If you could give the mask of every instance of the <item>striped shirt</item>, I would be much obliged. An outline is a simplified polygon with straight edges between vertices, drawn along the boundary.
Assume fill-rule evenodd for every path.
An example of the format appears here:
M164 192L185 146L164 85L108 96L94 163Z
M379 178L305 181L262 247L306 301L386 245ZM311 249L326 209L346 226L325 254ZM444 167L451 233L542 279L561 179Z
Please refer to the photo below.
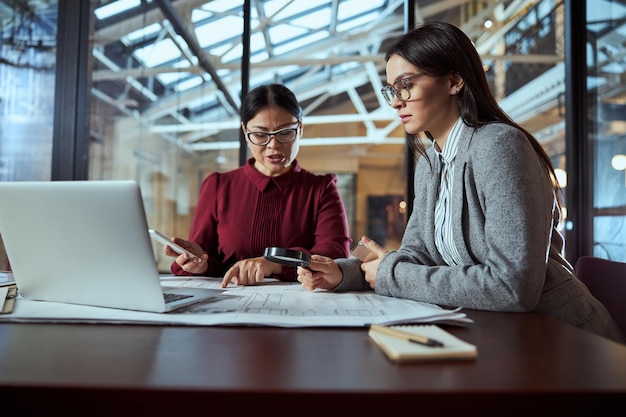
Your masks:
M444 146L441 152L437 151L436 147L433 148L439 157L440 167L440 183L438 199L435 208L435 244L441 255L448 265L460 265L464 263L454 243L452 224L450 220L450 201L453 190L453 182L455 167L454 163L462 130L465 125L460 117L454 125L449 134Z

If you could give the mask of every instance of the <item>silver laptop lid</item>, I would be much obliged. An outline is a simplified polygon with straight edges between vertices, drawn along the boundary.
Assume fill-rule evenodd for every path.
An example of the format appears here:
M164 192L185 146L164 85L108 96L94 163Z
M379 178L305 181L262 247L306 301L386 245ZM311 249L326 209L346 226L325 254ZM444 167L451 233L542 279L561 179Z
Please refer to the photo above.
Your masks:
M49 181L45 182L0 182L0 231L20 294L23 298L147 311L165 311L162 288L150 238L139 186L133 181Z

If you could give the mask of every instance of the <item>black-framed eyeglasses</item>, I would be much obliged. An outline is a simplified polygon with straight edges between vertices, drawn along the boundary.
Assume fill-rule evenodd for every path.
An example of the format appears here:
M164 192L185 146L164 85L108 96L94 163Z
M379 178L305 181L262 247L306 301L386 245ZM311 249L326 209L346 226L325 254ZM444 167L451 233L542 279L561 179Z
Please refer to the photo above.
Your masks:
M410 81L416 78L426 75L427 73L421 72L397 81L391 85L386 86L381 89L381 93L389 105L393 105L394 96L396 97L401 101L408 101L411 97L411 89L413 85Z
M250 142L255 145L262 146L266 145L270 142L272 135L279 143L287 143L291 142L295 140L297 136L299 127L295 127L293 128L286 128L271 132L258 131L256 132L247 132L246 135Z

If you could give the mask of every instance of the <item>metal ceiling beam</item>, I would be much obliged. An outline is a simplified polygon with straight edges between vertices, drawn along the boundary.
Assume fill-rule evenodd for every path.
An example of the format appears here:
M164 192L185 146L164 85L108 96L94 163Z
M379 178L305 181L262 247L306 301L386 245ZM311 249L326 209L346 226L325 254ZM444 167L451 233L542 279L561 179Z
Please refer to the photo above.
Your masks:
M377 121L384 122L392 120L397 117L391 109L385 109L383 110L376 110L368 113L336 114L313 116L305 116L306 125L317 125L370 122L375 122ZM148 129L152 133L174 132L205 131L218 131L228 129L239 129L239 120L233 119L212 122L190 123L183 125L166 124L153 125Z
M167 73L179 73L183 71L178 67L159 67L157 68L134 68L110 70L93 70L92 77L92 81L118 80L130 77L138 78L142 77L151 76ZM563 61L563 58L557 55L549 54L503 55L496 55L486 54L480 56L484 60L500 60L513 63L548 64L556 64ZM292 58L287 59L274 59L249 64L251 69L256 69L279 68L291 65L306 66L319 65L321 59ZM378 54L376 55L332 56L324 59L324 64L333 65L354 62L361 63L384 62L384 54ZM204 72L203 68L196 66L185 67L183 72L196 73L200 74ZM231 64L225 63L220 66L220 69L227 69L233 71L239 69L239 64Z
M344 136L338 137L329 137L301 138L299 144L303 147L322 146L326 147L348 145L380 145L384 144L393 145L402 145L406 142L404 138L386 138L382 136L375 137L369 136L354 136L348 137ZM219 142L203 142L187 145L188 148L194 151L210 151L230 149L239 149L239 141L221 141ZM402 154L395 154L400 157Z
M226 100L233 110L235 114L239 114L239 107L218 75L216 70L206 57L206 53L197 41L194 35L188 29L184 21L169 0L154 0L162 11L164 15L170 22L174 29L185 41L194 55L198 58L198 62L201 67L208 72L219 89L223 94Z

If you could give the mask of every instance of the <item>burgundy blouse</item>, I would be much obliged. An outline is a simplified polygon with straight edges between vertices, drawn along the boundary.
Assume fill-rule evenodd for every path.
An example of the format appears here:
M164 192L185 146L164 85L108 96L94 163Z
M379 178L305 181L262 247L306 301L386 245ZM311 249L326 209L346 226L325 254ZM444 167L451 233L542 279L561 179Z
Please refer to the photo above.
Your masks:
M212 173L203 181L191 227L189 239L199 244L209 256L206 276L221 277L236 262L242 259L262 256L266 247L273 246L288 248L335 258L348 258L351 242L345 208L337 187L337 179L335 174L316 175L302 168L296 160L292 170L278 177L270 177L262 174L253 167L254 159L250 158L244 166L225 173ZM296 280L296 268L283 266L283 271L277 279L292 281ZM170 270L177 275L189 275L174 261Z

